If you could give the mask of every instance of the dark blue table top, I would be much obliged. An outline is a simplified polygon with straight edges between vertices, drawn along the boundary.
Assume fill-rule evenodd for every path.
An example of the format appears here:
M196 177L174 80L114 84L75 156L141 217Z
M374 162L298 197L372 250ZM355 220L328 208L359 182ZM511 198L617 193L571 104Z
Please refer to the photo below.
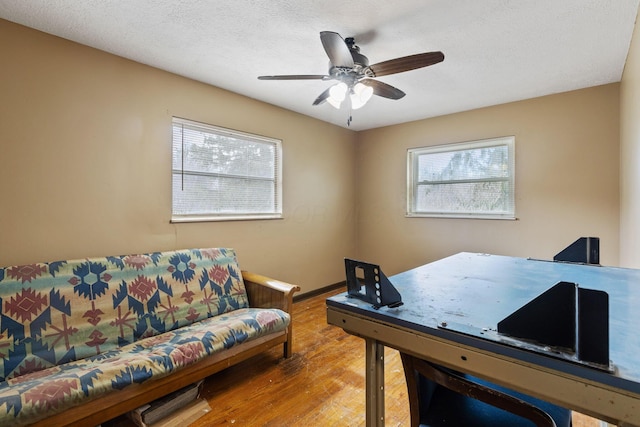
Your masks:
M473 253L461 253L390 277L390 281L402 296L403 305L396 308L383 307L377 310L369 303L350 297L345 293L327 299L327 305L342 308L394 324L527 361L640 394L640 270L565 263ZM609 296L609 355L614 373L560 360L533 352L527 352L505 344L452 332L449 328L438 327L443 324L467 326L474 329L484 328L495 329L498 322L556 284L561 281L577 283L578 287L606 291Z

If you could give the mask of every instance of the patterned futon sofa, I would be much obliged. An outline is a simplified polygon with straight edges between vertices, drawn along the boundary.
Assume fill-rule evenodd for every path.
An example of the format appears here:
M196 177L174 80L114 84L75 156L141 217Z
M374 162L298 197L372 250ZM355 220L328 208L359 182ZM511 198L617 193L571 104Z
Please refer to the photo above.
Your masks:
M94 426L282 343L285 357L291 355L292 326L290 313L293 294L299 287L240 270L233 249L211 248L52 262L0 268L0 426L33 424L50 426L75 425Z

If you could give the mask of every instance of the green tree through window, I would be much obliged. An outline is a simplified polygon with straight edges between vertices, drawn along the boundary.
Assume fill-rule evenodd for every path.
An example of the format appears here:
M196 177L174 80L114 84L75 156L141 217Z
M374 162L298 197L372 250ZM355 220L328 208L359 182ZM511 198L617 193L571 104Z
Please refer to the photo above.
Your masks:
M513 137L503 138L442 146L428 147L408 150L408 216L452 216L506 218L514 218L514 180Z
M281 141L188 121L181 119L173 119L173 213L172 220L177 221L185 220L273 218L281 217Z

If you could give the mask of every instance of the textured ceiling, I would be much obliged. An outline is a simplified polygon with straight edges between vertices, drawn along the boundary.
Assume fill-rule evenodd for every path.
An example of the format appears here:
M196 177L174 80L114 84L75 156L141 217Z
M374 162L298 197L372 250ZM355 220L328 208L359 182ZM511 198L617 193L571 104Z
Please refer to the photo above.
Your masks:
M375 96L366 106L354 112L350 129L362 130L619 81L622 75L640 0L353 0L348 2L332 0L209 0L0 0L0 17L27 26L332 123L347 128L348 110L336 110L327 104L312 106L314 99L333 83L319 80L283 81L259 81L256 76L276 74L327 74L328 60L319 38L320 31L335 31L346 37L354 36L363 53L373 63L411 54L439 50L445 54L444 62L425 68L378 78L408 93L405 97L395 101Z

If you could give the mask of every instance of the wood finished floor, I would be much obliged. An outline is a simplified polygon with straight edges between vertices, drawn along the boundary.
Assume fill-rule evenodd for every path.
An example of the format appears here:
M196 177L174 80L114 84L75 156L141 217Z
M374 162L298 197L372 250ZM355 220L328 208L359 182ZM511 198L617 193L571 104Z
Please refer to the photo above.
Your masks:
M191 427L232 426L265 426L282 427L305 426L365 426L364 361L364 340L347 334L339 328L327 325L326 318L325 299L336 292L330 292L294 303L294 355L288 359L283 359L281 346L212 376L205 381L203 395L213 410L193 423ZM385 398L386 426L409 426L409 415L404 376L399 356L396 350L385 349ZM580 414L574 414L574 427L599 427L600 422ZM130 421L121 418L110 424L119 427L134 426Z

